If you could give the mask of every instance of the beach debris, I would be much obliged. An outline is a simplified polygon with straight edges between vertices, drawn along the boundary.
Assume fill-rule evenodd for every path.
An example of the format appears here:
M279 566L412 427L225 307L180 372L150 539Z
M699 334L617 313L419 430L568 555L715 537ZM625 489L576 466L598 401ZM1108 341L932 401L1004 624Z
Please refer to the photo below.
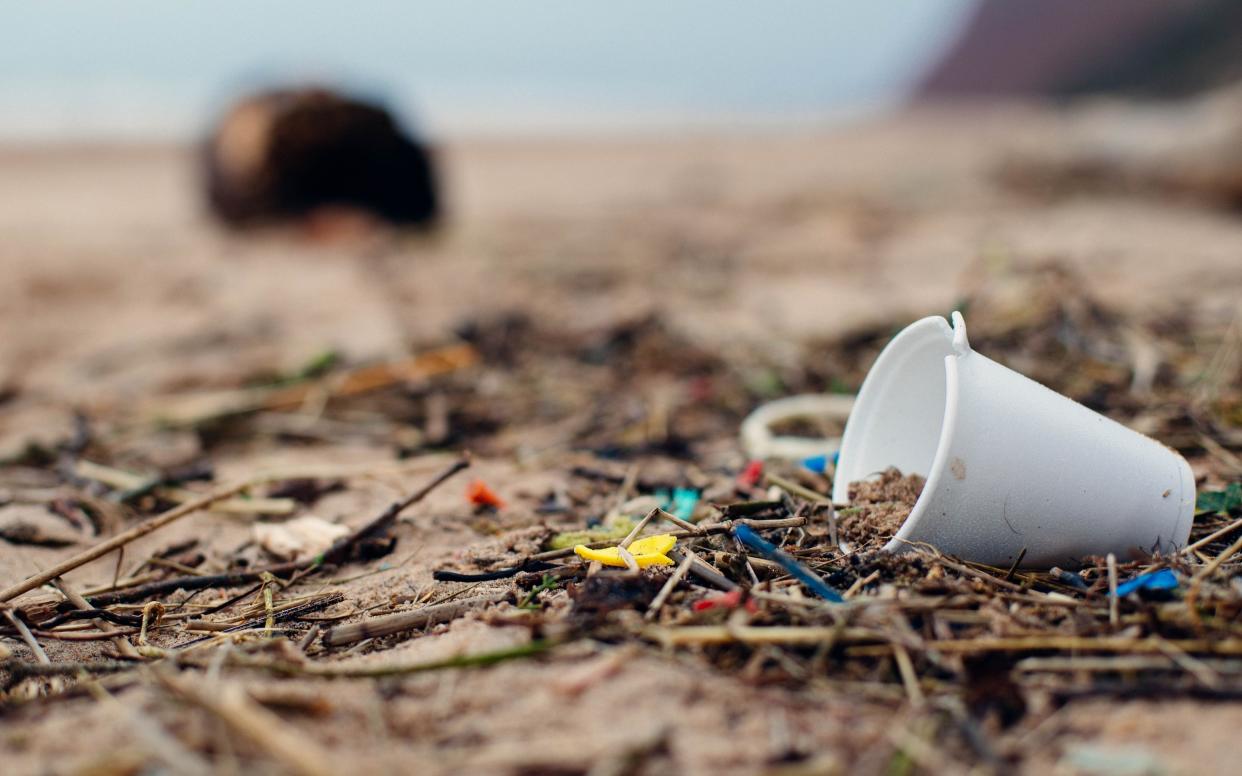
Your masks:
M928 484L900 531L884 548L891 552L908 551L913 543L922 542L965 560L1008 567L1022 551L1026 568L1044 568L1088 555L1123 554L1132 547L1154 547L1168 553L1186 545L1193 521L1195 480L1188 462L1174 450L1064 397L971 349L963 316L955 310L952 325L941 316L928 316L906 327L885 347L867 376L845 429L832 500L847 503L851 484L889 466L926 477ZM1037 452L1020 472L1001 463L1017 450ZM1004 503L1003 516L995 508Z
M434 223L439 215L440 197L430 149L410 132L384 106L323 88L295 88L267 91L245 97L229 109L211 134L203 153L206 197L215 215L233 228L335 212L360 212L393 224L426 226Z
M823 454L811 456L802 459L800 463L803 467L816 474L824 474L828 467L830 461L835 462L836 454L835 452L832 456Z
M700 495L698 489L678 487L674 489L667 509L677 518L685 522L690 522L699 501Z
M617 682L652 671L652 687L690 666L709 693L713 677L735 677L775 695L786 688L819 703L853 703L860 713L900 716L902 772L961 763L1002 770L1030 758L1029 750L1066 751L1064 735L1029 714L1087 697L1236 698L1242 695L1241 644L1232 630L1242 597L1242 520L1226 511L1203 511L1192 526L1193 542L1176 555L1084 558L1081 573L1022 569L1022 540L1015 539L1014 561L996 566L952 557L923 543L897 555L878 551L904 521L927 483L917 474L883 470L849 484L852 505L834 509L824 490L828 480L806 471L801 460L746 464L760 483L774 486L764 494L738 486L739 455L729 446L741 402L696 408L683 430L692 447L674 449L614 443L635 417L597 412L608 405L565 381L561 362L549 381L561 392L553 414L540 402L525 403L529 378L548 366L537 358L517 391L474 395L472 377L424 388L421 380L382 383L388 390L347 395L331 393L335 380L351 373L335 368L309 384L307 397L323 388L339 420L394 408L401 423L422 426L426 389L452 397L455 442L519 435L578 412L590 421L571 433L569 459L535 458L520 473L565 474L556 512L513 509L487 520L476 542L467 523L433 519L404 529L420 539L402 561L368 563L365 547L377 537L395 541L391 527L403 509L466 464L460 463L319 554L257 567L249 544L230 545L199 532L198 561L181 541L148 555L151 545L124 545L174 519L170 515L91 551L129 556L96 564L72 598L61 575L89 556L82 554L5 592L30 591L0 622L0 707L20 699L31 679L58 678L69 692L84 693L88 673L141 685L148 670L243 681L250 695L265 704L260 673L313 683L330 677L389 677L475 667L510 659L547 659L545 676L574 676L571 692L599 674L617 674ZM1058 359L1015 359L1012 363L1070 363L1059 381L1084 379L1077 396L1101 392L1095 401L1193 455L1197 473L1215 491L1226 492L1232 476L1228 449L1214 453L1199 437L1204 434L1242 448L1224 425L1197 429L1178 411L1173 389L1157 378L1158 411L1150 398L1128 400L1129 370L1102 371L1083 355ZM150 489L145 497L115 500L132 492L124 470L161 472L100 445L89 453L112 470L84 468L84 458L39 464L41 480L15 481L19 471L0 471L0 499L39 499L71 494L86 508L102 499L124 511L107 536L156 511L164 494ZM291 498L296 510L320 491L304 479L345 482L352 492L355 477L382 479L448 461L350 462L344 470L325 463L275 478L252 478L228 499ZM613 573L622 564L636 569L648 523L671 522L667 535L678 540L665 554L679 565L667 572ZM1040 317L994 335L1001 343L1069 331L1072 347L1086 347L1095 332L1058 317ZM890 331L838 345L812 363L860 370ZM601 382L669 364L663 345L641 362L622 343L599 371ZM568 548L548 547L576 532L606 531L608 537L574 543L614 552L622 562L601 573ZM433 660L403 658L393 647L408 638L441 639L440 626L465 617L476 621L426 647ZM524 369L507 353L533 350L489 345L480 368L491 373ZM494 638L519 645L439 659L439 649L482 633L478 650ZM676 486L693 484L695 524L660 510L675 510ZM252 431L249 414L218 418L236 443ZM417 687L374 685L381 697L419 702ZM156 666L115 658L140 633L147 642L140 653ZM1184 583L1153 608L1135 597L1168 592L1168 571ZM810 590L816 579L848 601L838 606ZM425 576L428 546L445 548L433 563L453 566ZM546 481L504 485L531 494L545 493ZM720 396L732 395L727 371L713 372ZM601 680L591 691L606 701L615 687ZM804 389L830 385L839 375L821 374ZM375 585L353 581L404 569ZM788 738L779 717L770 726L773 739ZM735 695L741 708L759 703L754 695ZM509 693L508 676L497 675L498 693ZM452 533L436 545L428 540L434 530ZM1049 730L1032 748L1030 730ZM810 434L811 424L781 425ZM979 468L965 461L967 482ZM857 764L844 749L842 768ZM845 371L845 386L862 373Z
M831 588L818 576L795 559L758 535L756 531L746 524L739 524L733 528L733 535L746 546L757 552L764 557L780 565L792 576L821 598L833 602L840 602L844 600L841 594Z
M819 455L831 455L839 450L842 440L837 437L818 438L775 434L773 428L782 424L802 420L824 420L835 423L844 423L854 406L854 397L850 395L828 394L807 394L787 397L768 402L753 410L741 424L740 434L743 447L748 457L754 459L780 459L797 461Z
M482 479L475 479L467 485L466 497L468 501L478 507L499 510L504 508L505 503Z
M574 546L574 553L588 562L598 562L606 566L628 567L622 552L628 552L639 568L655 565L673 565L673 561L666 554L675 546L677 539L669 534L660 534L635 540L626 549L619 546L600 549L593 549L583 545Z
M1049 573L1052 578L1062 583L1081 591L1087 591L1090 587L1080 575L1074 572L1065 570L1055 566L1050 569Z
M469 598L421 607L411 611L373 617L359 622L334 627L326 632L323 639L326 646L343 646L371 638L377 638L453 620L467 612L513 598L509 591L495 591Z
M1166 568L1140 575L1117 585L1115 596L1124 597L1133 593L1143 591L1168 591L1176 589L1180 582L1176 572Z
M306 515L281 523L255 523L251 529L256 542L267 552L278 559L287 560L317 555L328 549L336 541L349 533L348 527L332 523L313 515Z
M751 614L758 612L758 607L753 598L745 596L745 593L740 587L725 593L708 597L695 602L692 606L693 612L702 612L717 609L733 610L743 606Z
M123 602L174 591L181 588L196 589L233 584L240 584L259 579L266 573L288 573L348 559L358 545L376 537L388 529L404 510L419 502L440 485L470 465L469 459L461 458L448 465L425 485L401 500L393 502L379 515L336 542L320 556L291 562L274 569L211 576L195 575L135 585L125 590L115 590L88 598L94 606ZM197 498L154 516L65 560L0 590L0 603L6 602L168 525L209 507L221 500L237 494L258 483L280 478L266 472L219 487Z
M745 489L749 489L757 487L761 482L764 472L764 464L762 460L752 459L746 465L737 477L737 482L738 486Z

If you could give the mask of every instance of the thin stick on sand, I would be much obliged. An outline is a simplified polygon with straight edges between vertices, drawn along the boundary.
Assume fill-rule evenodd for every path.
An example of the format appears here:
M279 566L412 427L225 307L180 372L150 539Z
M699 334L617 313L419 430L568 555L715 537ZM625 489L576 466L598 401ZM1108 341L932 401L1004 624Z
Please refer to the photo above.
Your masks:
M653 509L637 523L625 538L617 545L619 548L626 549L630 546L640 533L653 518L662 511L657 507Z
M1203 581L1209 577L1226 561L1242 549L1242 537L1232 544L1195 574L1190 581L1189 588L1185 598L1185 603L1191 615L1196 621L1200 620L1197 609L1197 604L1200 588Z
M182 504L160 514L45 570L35 574L16 584L0 590L0 602L6 602L22 594L46 584L52 580L82 566L161 528L233 495L250 486L251 482L247 480L217 489L199 498Z
M40 664L51 664L50 660L25 623L16 616L11 609L6 608L3 613L21 637Z
M63 579L55 579L52 584L65 596L67 601L77 609L83 611L90 611L96 609L67 582ZM131 658L138 657L138 653L128 639L121 635L118 629L107 623L100 623L98 627L101 632L118 634L113 640L114 646L121 655Z
M45 584L52 580L195 512L203 509L222 499L227 498L256 483L256 479L247 479L213 491L199 498L175 507L41 572L0 591L0 604ZM425 486L401 501L395 502L381 515L338 542L324 554L324 562L335 562L349 547L350 543L368 538L392 523L403 510L420 501L435 488L453 475L469 466L469 460L464 458L455 461ZM264 475L263 480L270 479L270 475Z
M654 621L666 600L689 571L695 559L692 554L687 554L671 576L667 580L654 599L645 614L644 619L649 622Z
M511 591L505 590L459 601L455 601L421 608L416 610L377 617L359 622L339 626L328 630L323 639L324 645L332 647L351 644L369 638L376 638L452 620L473 609L511 599Z

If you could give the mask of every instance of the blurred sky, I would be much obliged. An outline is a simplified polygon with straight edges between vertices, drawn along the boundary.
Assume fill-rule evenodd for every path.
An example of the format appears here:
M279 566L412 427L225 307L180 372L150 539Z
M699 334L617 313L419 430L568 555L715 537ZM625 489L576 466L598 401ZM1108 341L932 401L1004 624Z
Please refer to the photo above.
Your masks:
M0 0L0 139L187 138L200 134L222 105L244 87L294 79L349 85L390 100L434 134L484 134L523 131L608 131L726 124L740 126L838 120L892 105L957 32L974 0L775 0L763 3L729 3L718 0L443 0L408 2L377 0L178 3L167 0L104 0L89 2Z

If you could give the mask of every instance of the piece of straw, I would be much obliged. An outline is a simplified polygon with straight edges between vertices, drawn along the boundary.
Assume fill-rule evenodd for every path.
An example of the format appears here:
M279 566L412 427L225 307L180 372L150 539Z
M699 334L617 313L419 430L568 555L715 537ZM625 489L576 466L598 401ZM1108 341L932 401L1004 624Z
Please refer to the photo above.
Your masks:
M844 602L841 594L831 588L815 574L792 557L761 537L749 526L743 523L733 526L733 533L741 542L765 557L779 564L792 576L804 584L818 596L832 602Z

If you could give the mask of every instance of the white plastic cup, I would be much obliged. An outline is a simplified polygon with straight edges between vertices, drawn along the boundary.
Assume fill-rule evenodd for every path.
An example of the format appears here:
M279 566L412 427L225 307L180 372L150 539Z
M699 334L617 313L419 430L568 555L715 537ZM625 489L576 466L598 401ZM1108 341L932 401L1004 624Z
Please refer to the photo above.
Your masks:
M1123 558L1159 549L1166 554L1186 544L1194 515L1195 483L1189 464L1177 453L971 350L963 317L955 311L952 325L936 315L910 324L887 345L866 377L845 429L833 490L834 502L848 502L848 485L891 467L926 477L926 484L909 517L884 549L897 552L921 542L966 560L1007 567L1024 551L1023 567L1077 566L1084 556L1114 553Z

